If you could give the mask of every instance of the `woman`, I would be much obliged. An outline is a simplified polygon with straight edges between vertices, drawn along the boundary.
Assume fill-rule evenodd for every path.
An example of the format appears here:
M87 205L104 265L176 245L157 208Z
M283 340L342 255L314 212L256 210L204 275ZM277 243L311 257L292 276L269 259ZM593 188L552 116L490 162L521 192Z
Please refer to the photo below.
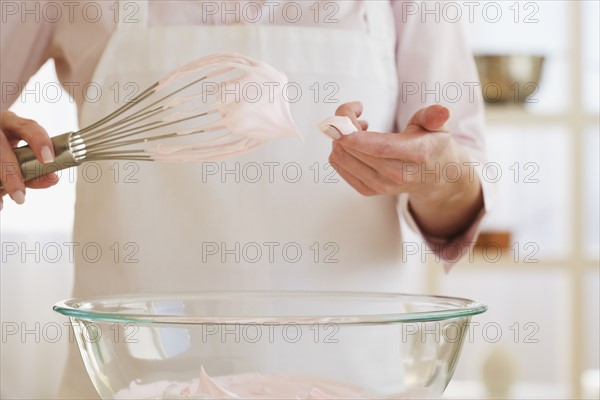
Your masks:
M47 58L54 57L62 82L93 83L106 91L132 84L140 90L180 64L207 54L234 51L265 61L285 73L298 91L293 97L292 112L305 141L279 140L243 157L216 163L183 165L133 164L133 180L116 180L107 172L116 165L107 162L102 179L93 182L78 175L74 241L108 248L115 243L132 245L132 259L99 265L76 254L75 297L122 293L200 290L321 290L392 291L407 290L400 224L402 217L451 266L471 244L484 211L482 181L472 171L472 162L483 162L482 107L480 96L463 96L451 105L452 118L445 107L433 106L436 96L408 95L406 83L431 90L437 83L478 81L474 64L459 27L449 23L423 24L418 16L408 16L405 2L346 1L332 2L121 2L118 9L113 2L89 3L88 13L64 9L59 22L22 23L21 18L7 21L2 40L4 80L25 82ZM41 161L52 159L51 145L43 128L10 114L2 114L2 163L14 161L10 148L20 137L30 143ZM316 121L334 113L350 117L361 132L335 139L332 147L315 129ZM81 398L95 395L73 348L61 396ZM112 93L91 101L75 89L81 127L119 107ZM3 171L0 179L15 202L24 202L24 185ZM449 164L458 166L456 179L446 179L439 173ZM261 179L249 178L243 172L250 167L259 170ZM89 16L91 7L100 9L98 20ZM37 186L49 186L57 180L52 178Z

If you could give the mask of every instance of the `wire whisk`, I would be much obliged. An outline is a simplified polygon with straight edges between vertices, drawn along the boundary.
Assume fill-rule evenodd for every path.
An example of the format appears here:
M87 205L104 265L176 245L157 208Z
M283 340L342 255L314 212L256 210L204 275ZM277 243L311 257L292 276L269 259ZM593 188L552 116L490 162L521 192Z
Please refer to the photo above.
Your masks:
M103 118L79 131L66 133L52 138L55 152L55 162L48 164L39 163L29 146L18 147L15 152L24 180L34 179L52 172L92 161L119 160L177 162L194 162L227 158L247 153L257 148L269 140L287 136L301 136L293 121L283 90L287 82L286 76L267 64L239 54L230 53L213 55L195 60L173 71L138 94L133 99Z

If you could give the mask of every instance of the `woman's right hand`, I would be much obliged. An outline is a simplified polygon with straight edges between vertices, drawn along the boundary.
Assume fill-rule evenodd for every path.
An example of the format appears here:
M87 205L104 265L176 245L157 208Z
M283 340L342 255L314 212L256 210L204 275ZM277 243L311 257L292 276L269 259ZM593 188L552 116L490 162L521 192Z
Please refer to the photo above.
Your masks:
M9 111L3 111L0 115L0 178L3 188L0 192L0 209L2 208L4 195L8 194L17 204L23 204L25 200L25 188L48 188L58 183L58 176L54 173L27 182L23 181L19 165L13 149L18 145L19 141L24 140L33 150L37 159L44 164L52 162L54 158L54 152L53 145L46 131L33 120L22 118Z

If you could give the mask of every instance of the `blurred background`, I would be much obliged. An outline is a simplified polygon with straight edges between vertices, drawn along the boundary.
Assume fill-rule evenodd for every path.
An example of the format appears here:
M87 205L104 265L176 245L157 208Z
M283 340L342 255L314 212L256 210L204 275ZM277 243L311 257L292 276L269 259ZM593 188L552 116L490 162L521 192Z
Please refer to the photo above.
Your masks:
M483 235L472 257L462 262L448 275L431 259L423 270L426 293L473 298L488 304L489 312L477 317L445 398L504 398L508 399L599 398L600 374L600 265L600 211L599 28L599 3L595 1L540 1L532 2L491 2L505 15L494 23L480 18L464 24L476 55L519 56L505 58L479 57L482 85L488 98L486 114L489 157L503 174L498 178L499 191L496 207L485 223ZM28 190L27 207L18 207L8 200L1 215L2 254L1 283L1 394L3 398L47 398L55 396L69 339L65 320L51 311L52 304L70 296L73 272L67 243L71 242L74 198L74 172L64 172L58 187L49 192ZM29 95L22 96L11 110L22 116L35 119L53 135L77 128L74 102L59 89L52 62L48 62L28 84ZM502 77L515 84L502 94L511 94L504 103L496 91ZM534 91L526 100L520 99L529 88ZM534 69L529 66L539 66L539 83Z

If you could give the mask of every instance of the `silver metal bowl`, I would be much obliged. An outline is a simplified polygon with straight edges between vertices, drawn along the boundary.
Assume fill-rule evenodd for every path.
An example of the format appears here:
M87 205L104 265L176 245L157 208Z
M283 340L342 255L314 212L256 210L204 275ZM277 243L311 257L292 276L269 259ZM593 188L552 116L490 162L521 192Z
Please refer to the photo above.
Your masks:
M476 55L475 58L480 77L482 92L485 101L489 103L516 103L520 104L528 102L528 98L538 92L540 79L544 62L544 57L535 55Z

